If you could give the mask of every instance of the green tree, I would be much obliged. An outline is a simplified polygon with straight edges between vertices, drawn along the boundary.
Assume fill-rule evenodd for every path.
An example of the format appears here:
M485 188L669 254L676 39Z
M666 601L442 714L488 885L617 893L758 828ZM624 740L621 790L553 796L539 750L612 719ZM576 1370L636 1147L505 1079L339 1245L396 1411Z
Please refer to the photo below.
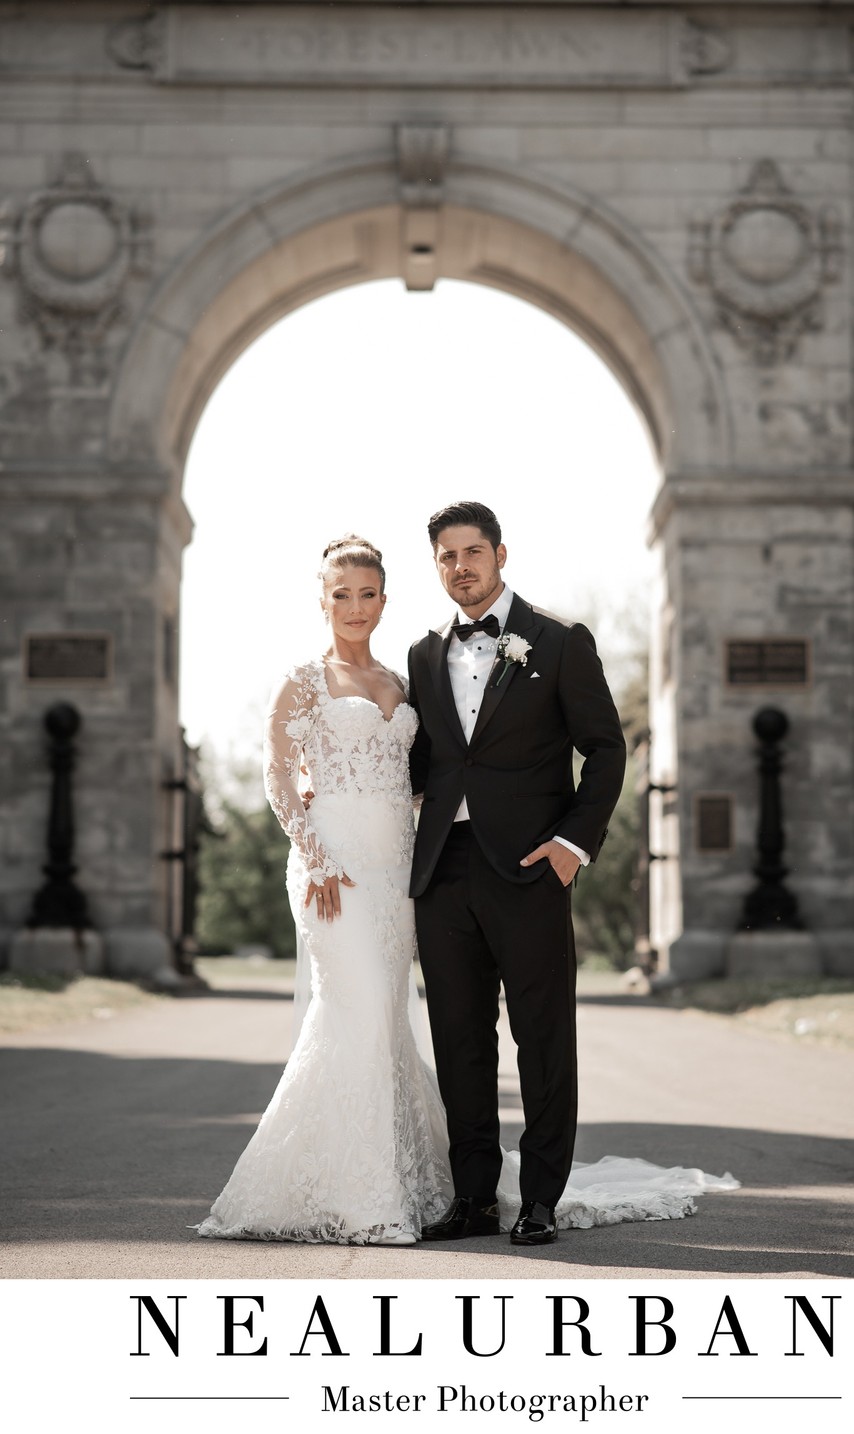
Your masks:
M640 822L633 751L648 735L648 649L646 611L643 602L638 599L623 613L610 615L612 651L604 657L620 716L629 754L622 794L609 824L608 837L596 865L582 872L573 895L573 915L581 962L592 956L602 957L615 969L624 970L634 965L638 914L637 864L640 839ZM603 648L608 649L608 625L605 621ZM595 617L588 625L597 626Z
M212 954L225 954L242 945L260 943L269 946L277 959L295 956L295 932L286 890L285 873L289 844L271 808L247 809L251 789L238 772L230 784L234 791L227 797L214 792L210 804L217 809L212 831L202 835L199 858L200 888L195 932L200 950Z
M637 914L637 895L636 872L639 835L638 804L634 789L633 763L630 756L623 792L609 824L608 836L596 865L582 872L574 890L572 908L580 961L596 956L605 958L610 965L619 970L624 970L635 964L634 950Z

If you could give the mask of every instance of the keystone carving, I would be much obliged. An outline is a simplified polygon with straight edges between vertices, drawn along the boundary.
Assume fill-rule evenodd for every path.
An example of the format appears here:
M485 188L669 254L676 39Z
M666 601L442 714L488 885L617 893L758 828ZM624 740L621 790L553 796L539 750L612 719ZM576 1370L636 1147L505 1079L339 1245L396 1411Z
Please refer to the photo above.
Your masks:
M433 289L437 272L437 252L440 230L440 210L444 197L444 178L450 143L450 131L445 125L401 125L396 128L396 151L399 195L402 207L401 245L402 249L401 265L407 288L413 292Z
M150 272L149 221L113 196L94 180L87 158L77 152L64 155L57 179L51 187L32 194L15 217L7 214L2 239L2 269L18 279L23 317L36 323L46 344L72 354L98 346L110 324L120 315L123 290L130 275Z
M755 166L743 190L716 218L694 221L690 230L688 268L692 280L710 286L718 320L761 366L779 363L792 355L802 334L823 326L823 286L839 278L841 262L841 227L837 213L829 207L816 212L799 202L786 185L775 162L763 159Z
M398 184L401 200L406 206L434 208L442 204L444 175L448 156L450 135L446 125L400 125L396 129Z

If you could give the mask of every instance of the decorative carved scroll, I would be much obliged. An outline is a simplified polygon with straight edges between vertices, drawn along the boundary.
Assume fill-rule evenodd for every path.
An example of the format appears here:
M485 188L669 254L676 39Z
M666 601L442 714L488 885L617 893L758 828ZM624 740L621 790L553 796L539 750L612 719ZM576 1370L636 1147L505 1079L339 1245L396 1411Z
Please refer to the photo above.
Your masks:
M727 68L732 58L732 45L726 33L718 28L714 28L686 19L681 39L681 52L686 71L691 75L698 75L718 73Z
M156 12L146 16L120 21L111 26L107 33L105 42L108 55L121 68L140 71L154 72L163 56L164 40L163 16Z

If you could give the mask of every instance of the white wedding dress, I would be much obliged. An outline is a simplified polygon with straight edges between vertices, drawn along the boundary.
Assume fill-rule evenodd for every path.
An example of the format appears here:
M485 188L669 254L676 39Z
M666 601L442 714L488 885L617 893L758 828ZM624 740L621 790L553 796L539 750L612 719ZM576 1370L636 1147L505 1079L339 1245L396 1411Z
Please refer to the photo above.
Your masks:
M418 724L414 710L402 702L387 721L375 703L357 696L331 697L322 660L292 669L281 688L266 726L265 767L267 796L291 841L287 885L298 933L311 959L311 998L294 1050L258 1127L198 1234L208 1237L356 1244L413 1242L424 1224L440 1217L452 1196L444 1114L434 1073L419 1054L409 1017L411 967L415 949L414 917L408 889L414 834L407 756ZM681 1168L666 1170L639 1160L607 1157L593 1164L575 1166L557 1211L559 1225L581 1227L631 1220L678 1218L694 1211L693 1196L711 1188L736 1188L736 1181ZM342 915L327 923L303 904L310 879L346 874L356 886L341 888ZM498 1193L503 1226L509 1229L519 1209L518 1152L506 1154ZM298 790L300 768L307 769L315 796L307 814Z

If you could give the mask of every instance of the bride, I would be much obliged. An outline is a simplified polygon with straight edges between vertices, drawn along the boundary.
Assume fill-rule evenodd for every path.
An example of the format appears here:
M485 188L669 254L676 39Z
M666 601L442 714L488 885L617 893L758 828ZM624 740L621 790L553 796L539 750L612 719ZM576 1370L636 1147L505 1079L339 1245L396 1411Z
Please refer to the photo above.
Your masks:
M254 1135L198 1232L201 1236L357 1244L413 1244L425 1226L439 1220L453 1194L444 1114L433 1072L419 1054L409 1018L409 993L415 942L413 907L408 892L414 833L408 757L418 723L400 679L374 658L369 644L385 604L383 557L373 545L350 534L325 548L321 570L322 606L331 634L327 653L290 669L272 703L265 734L265 783L268 798L291 843L286 884L298 934L311 960L311 999L291 1057ZM562 1227L681 1217L694 1209L692 1196L710 1187L732 1188L737 1182L683 1169L665 1170L642 1161L607 1157L593 1165L575 1165L556 1214ZM519 1207L518 1154L506 1154L498 1194L502 1228L509 1229ZM307 767L315 794L308 814L298 787L301 766Z

